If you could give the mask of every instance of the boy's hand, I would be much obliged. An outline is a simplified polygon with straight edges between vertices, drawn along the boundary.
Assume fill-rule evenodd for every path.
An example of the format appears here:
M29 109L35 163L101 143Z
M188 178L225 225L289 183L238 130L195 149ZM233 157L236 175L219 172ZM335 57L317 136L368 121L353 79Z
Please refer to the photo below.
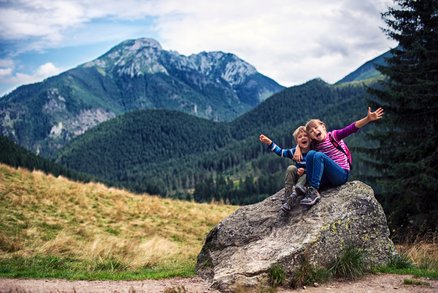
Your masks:
M299 146L297 145L296 149L293 156L293 160L297 162L301 162L302 160L303 159L301 150Z
M300 177L301 176L305 173L305 169L303 168L299 168L297 169L297 173Z
M384 112L383 108L379 107L376 111L372 112L370 107L368 107L368 112L367 117L369 121L375 121L381 119L383 116Z
M268 137L263 134L262 133L259 137L259 140L263 143L269 145L272 143L272 140L268 138Z

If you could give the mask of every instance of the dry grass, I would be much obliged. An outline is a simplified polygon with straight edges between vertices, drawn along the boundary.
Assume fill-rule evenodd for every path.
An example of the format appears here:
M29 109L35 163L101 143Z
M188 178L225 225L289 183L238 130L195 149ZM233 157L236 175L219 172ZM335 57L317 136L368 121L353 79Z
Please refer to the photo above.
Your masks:
M436 243L432 243L418 242L418 243L406 245L397 245L397 250L401 253L405 255L419 268L429 270L438 270L438 246Z
M108 259L114 260L129 268L148 267L174 261L187 261L194 262L208 231L221 220L233 212L238 207L215 204L200 204L189 202L165 199L148 195L137 196L125 191L109 188L101 184L82 184L73 182L61 177L48 176L41 172L31 172L21 169L16 169L0 164L0 257L9 257L13 255L28 257L39 255L50 255L62 257L72 257L89 261Z

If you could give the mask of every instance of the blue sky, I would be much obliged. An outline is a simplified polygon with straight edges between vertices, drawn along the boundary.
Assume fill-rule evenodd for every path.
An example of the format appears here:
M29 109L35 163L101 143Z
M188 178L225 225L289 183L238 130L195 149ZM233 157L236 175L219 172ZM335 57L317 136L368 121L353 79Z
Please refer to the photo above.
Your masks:
M165 50L173 50L185 55L207 51L221 51L233 53L255 66L258 71L272 78L284 86L291 86L318 77L332 84L364 63L397 45L384 35L380 28L385 26L380 15L393 2L386 0L305 0L238 0L122 0L51 0L0 0L0 97L20 85L37 82L96 58L124 40L145 37L157 39Z

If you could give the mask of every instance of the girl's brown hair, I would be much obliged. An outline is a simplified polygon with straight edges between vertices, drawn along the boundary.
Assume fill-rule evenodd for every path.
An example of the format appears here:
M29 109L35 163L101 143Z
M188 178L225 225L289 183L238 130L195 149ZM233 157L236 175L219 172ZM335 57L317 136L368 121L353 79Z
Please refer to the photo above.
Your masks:
M326 130L327 128L325 124L325 123L318 119L312 119L308 121L305 126L306 132L309 132L311 127L317 127L318 125L322 125Z

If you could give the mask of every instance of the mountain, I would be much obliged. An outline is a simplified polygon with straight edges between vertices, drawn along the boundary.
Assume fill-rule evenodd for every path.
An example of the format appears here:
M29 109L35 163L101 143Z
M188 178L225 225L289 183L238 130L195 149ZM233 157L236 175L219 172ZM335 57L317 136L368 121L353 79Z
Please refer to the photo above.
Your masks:
M238 198L237 194L248 196L259 193L269 194L278 190L282 184L285 169L292 161L272 155L258 140L259 133L264 133L283 147L291 147L293 138L291 132L309 119L317 117L323 119L330 129L339 128L364 116L367 108L367 93L365 85L355 84L330 85L321 80L316 79L299 86L292 87L274 95L249 112L230 122L214 122L182 113L159 110L148 110L130 113L118 117L105 122L73 140L70 144L60 151L56 161L61 164L80 171L92 174L122 187L138 192L152 192L164 195L195 188L203 182L211 182L206 188L214 189L221 175L237 180L250 176L258 181L251 180L230 186L223 181L224 193L230 192L225 199L233 203L241 203L246 199ZM347 139L352 149L365 143L363 132ZM362 165L359 154L353 154L357 160L352 160L357 169L356 174L360 174ZM221 198L212 192L209 198ZM258 186L251 191L250 185ZM212 176L216 177L213 184Z
M360 66L360 67L343 78L336 83L337 84L352 82L357 81L364 81L377 78L382 77L382 75L376 68L376 66L381 65L385 65L387 58L391 57L390 50L384 53Z
M272 94L284 88L271 79L257 72L254 67L233 54L221 52L206 52L185 56L173 51L164 50L157 41L144 38L122 42L95 60L84 64L41 82L20 87L0 99L0 133L32 151L51 157L58 149L67 144L70 140L102 122L127 112L143 109L162 109L175 110L216 121L225 121L233 119L253 108Z

